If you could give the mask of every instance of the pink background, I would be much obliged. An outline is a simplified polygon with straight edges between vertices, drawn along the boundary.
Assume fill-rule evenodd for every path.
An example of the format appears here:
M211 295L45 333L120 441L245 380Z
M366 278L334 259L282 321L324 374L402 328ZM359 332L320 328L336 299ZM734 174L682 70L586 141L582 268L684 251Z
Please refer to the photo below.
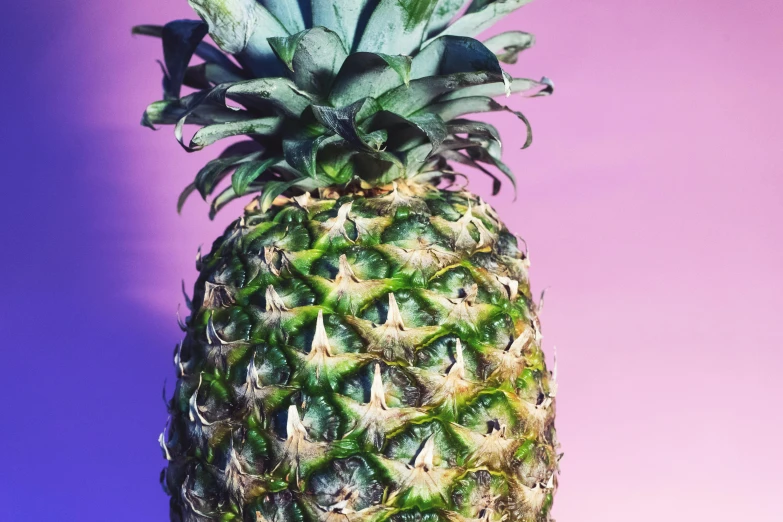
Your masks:
M520 152L521 130L513 117L496 119L506 140L506 158L521 180L517 202L508 192L490 199L511 229L525 236L531 249L533 285L549 288L543 316L546 352L558 347L560 385L557 424L565 455L554 515L562 522L744 521L779 522L783 519L783 383L783 228L783 96L783 8L779 2L601 0L597 2L539 0L516 13L495 30L520 29L536 33L539 43L508 70L518 76L551 77L557 86L555 97L534 100L512 99L507 102L528 115L536 132L533 148ZM103 451L129 454L145 466L124 490L158 520L166 519L166 499L154 483L161 463L155 440L165 418L157 383L169 374L170 351L179 336L175 321L180 277L193 284L196 246L208 245L240 207L228 208L216 224L208 222L205 205L194 197L179 218L173 209L178 192L219 148L189 155L182 151L168 128L155 133L137 126L144 105L160 96L159 42L129 35L130 25L193 16L184 0L138 0L134 2L83 2L63 16L59 31L33 66L41 73L58 69L61 93L74 103L52 110L79 114L81 132L109 139L111 146L96 146L76 181L92 188L82 202L108 250L122 253L111 258L114 298L150 332L130 355L148 376L134 393L144 433ZM75 71L62 65L62 54L78 55L82 66ZM487 181L474 176L473 190L487 195ZM128 504L120 509L129 521L140 508Z

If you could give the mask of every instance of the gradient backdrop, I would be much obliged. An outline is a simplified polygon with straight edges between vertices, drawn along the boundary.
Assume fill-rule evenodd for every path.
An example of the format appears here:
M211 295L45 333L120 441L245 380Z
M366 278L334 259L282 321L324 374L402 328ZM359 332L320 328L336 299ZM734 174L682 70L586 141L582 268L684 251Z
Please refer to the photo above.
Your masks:
M510 69L518 76L553 77L558 90L552 98L508 102L530 116L537 136L533 148L520 152L521 130L513 117L498 119L507 143L506 158L521 178L519 200L506 193L490 200L513 230L523 235L531 246L535 287L550 287L543 317L546 350L558 346L560 382L557 423L565 453L555 515L560 522L783 521L783 320L783 198L782 5L778 2L601 0L593 2L541 0L520 11L494 30L518 28L538 34L538 45ZM167 501L157 482L162 460L156 439L166 419L160 390L165 377L172 384L171 352L180 335L175 320L180 278L192 285L196 246L209 243L240 207L229 208L217 223L208 222L205 205L195 197L179 218L174 209L177 193L219 148L189 155L179 149L169 127L156 133L137 126L143 107L160 96L159 42L129 35L130 26L192 16L185 0L119 2L38 0L5 5L1 22L3 122L0 126L4 194L0 212L2 295L0 310L2 406L0 410L0 517L3 521L112 522L167 520ZM486 195L488 182L476 177L471 188Z

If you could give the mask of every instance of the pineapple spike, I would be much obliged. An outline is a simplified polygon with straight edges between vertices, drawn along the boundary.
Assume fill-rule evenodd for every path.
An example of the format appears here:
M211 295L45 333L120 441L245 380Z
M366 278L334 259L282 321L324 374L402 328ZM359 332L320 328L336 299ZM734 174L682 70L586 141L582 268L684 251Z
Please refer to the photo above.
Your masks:
M179 328L184 332L188 331L187 330L187 326L186 322L181 319L180 313L180 309L181 305L179 303L177 306L176 318L177 316L177 321Z
M388 408L385 397L385 392L382 380L380 364L375 363L374 376L371 388L371 395L369 404L370 408L377 407L387 411Z
M198 384L195 390L191 396L189 400L189 420L192 422L196 422L198 419L198 422L205 426L209 426L213 424L207 421L202 415L200 411L197 403L197 399L201 384L202 384L202 375L203 374L199 373Z
M313 199L310 193L306 191L302 195L293 197L293 201L303 209L306 210L311 203Z
M466 371L464 362L462 345L460 339L456 339L455 358L455 362L449 370L447 376L452 379L459 379L461 380L465 378Z
M171 416L169 415L166 422L163 430L159 436L158 439L160 446L164 453L164 456L167 461L171 461L172 458L167 445L166 438L167 433L169 425L171 420Z
M553 471L550 475L544 487L546 489L554 489L554 480L555 472Z
M342 282L348 283L349 282L362 282L355 274L349 263L345 254L342 254L339 258L339 264L338 273L335 278L335 282L339 284L338 285Z
M306 429L301 421L297 406L293 404L288 407L288 416L286 426L286 440L289 442L293 442L307 437L307 433Z
M315 332L310 351L310 359L317 357L329 357L332 355L330 346L324 324L323 311L319 310L317 318Z
M558 381L557 352L557 348L555 345L553 348L553 368L550 374L551 375L551 379L549 383L549 397L552 398L556 397L557 392L558 388Z
M529 263L530 259L529 248L526 241L521 235L517 234L515 236L519 242L521 242L524 246L523 254L524 258L528 260Z
M541 291L538 304L535 307L535 311L537 315L539 315L543 312L545 300L546 293L549 288L548 286Z
M266 305L266 311L278 313L282 311L288 311L289 309L285 305L282 299L272 285L268 285L266 291L265 297Z
M514 279L499 275L495 275L496 279L504 286L507 288L508 297L510 301L514 301L518 294L519 282Z
M516 358L522 357L525 348L531 339L531 334L529 329L525 328L522 332L510 345L506 351Z
M216 344L223 345L228 344L218 334L214 325L214 322L211 314L210 314L207 321L206 330L206 334L207 340L210 345L214 345Z
M327 221L324 226L328 231L328 237L333 238L339 235L343 236L347 240L352 243L354 242L349 237L345 229L345 225L348 220L348 215L352 208L352 203L348 202L340 206L336 217Z
M401 314L395 297L393 293L389 293L389 306L386 320L385 325L400 330L405 330L405 328Z
M255 364L255 358L257 353L255 350L248 364L246 376L246 383L252 386L257 389L261 388L259 381L259 376Z
M190 297L188 295L186 290L185 283L184 279L182 279L181 284L181 288L183 296L185 300L186 307L190 310L192 310L192 301Z
M413 467L416 469L420 469L426 472L432 470L434 466L433 462L434 454L434 435L431 435L425 442L425 443L415 458Z
M174 365L178 372L178 377L181 377L185 375L185 368L182 362L181 357L181 353L182 347L184 343L184 339L178 343L175 353L174 360Z

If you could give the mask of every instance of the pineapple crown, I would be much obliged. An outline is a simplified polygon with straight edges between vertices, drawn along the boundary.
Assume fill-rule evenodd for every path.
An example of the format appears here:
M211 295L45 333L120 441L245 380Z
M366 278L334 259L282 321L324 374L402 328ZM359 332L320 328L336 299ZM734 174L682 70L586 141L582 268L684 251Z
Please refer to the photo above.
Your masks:
M516 115L526 127L525 149L533 141L529 123L524 115L495 101L494 97L519 93L529 97L551 94L552 82L510 77L499 64L516 62L518 54L534 44L533 35L519 31L505 32L481 42L474 37L531 0L188 0L202 20L175 20L163 26L145 25L135 27L132 33L160 37L163 45L163 99L146 107L141 124L154 129L160 124L173 124L177 140L190 153L222 139L244 136L250 139L235 142L202 168L178 199L178 211L190 194L197 190L205 200L211 196L210 217L231 201L246 194L261 192L260 205L265 211L277 196L290 191L310 191L323 187L358 183L365 188L384 185L399 179L432 184L456 178L453 163L474 167L491 176L495 193L501 188L497 170L516 186L511 170L501 161L501 144L497 130L491 124L462 118L469 114L503 111ZM200 127L188 141L182 133L185 123ZM231 184L215 195L217 185L231 174ZM203 40L208 34L217 47ZM194 55L202 62L190 65ZM182 87L193 89L182 96Z

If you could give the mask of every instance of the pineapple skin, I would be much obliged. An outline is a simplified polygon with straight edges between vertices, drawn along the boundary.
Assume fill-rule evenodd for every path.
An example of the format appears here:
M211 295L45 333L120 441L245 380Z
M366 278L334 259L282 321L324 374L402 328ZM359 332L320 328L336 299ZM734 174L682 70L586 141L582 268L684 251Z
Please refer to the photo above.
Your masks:
M263 213L255 199L197 263L199 272L189 317L181 325L187 334L173 355L178 379L160 444L167 462L160 481L171 498L171 521L241 520L252 521L539 522L549 521L559 457L554 423L556 382L545 366L537 308L530 294L527 257L491 207L472 194L401 182L390 187L354 191L322 190L320 196L280 197Z

